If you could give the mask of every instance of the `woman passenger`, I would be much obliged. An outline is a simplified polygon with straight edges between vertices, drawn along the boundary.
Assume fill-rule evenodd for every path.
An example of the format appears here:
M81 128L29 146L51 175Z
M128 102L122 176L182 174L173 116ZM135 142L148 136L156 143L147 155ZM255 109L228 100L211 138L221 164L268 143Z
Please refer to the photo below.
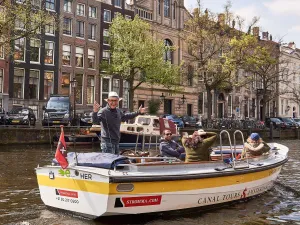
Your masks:
M261 155L269 152L270 148L267 143L265 143L259 135L258 133L252 133L247 140L244 145L244 148L242 152L241 158L252 157L260 156Z

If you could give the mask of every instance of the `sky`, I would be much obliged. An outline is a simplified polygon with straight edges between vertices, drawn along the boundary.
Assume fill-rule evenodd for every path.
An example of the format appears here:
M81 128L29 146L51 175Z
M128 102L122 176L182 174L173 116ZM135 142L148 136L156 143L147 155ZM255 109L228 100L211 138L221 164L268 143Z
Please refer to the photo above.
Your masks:
M281 41L284 43L295 42L297 48L300 48L300 0L231 0L232 6L231 11L235 14L240 16L245 19L245 25L247 28L251 21L254 16L258 16L260 19L258 25L260 27L260 31L269 32L269 34L272 34L273 40L277 41ZM200 0L203 9L207 8L211 11L215 13L220 13L224 10L224 6L227 0ZM197 0L185 0L185 6L189 11L193 8L197 7Z

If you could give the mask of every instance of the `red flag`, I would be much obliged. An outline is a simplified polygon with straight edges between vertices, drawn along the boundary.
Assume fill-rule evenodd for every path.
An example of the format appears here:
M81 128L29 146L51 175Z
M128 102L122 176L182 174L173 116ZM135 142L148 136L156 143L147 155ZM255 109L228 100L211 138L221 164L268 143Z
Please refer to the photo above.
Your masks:
M66 158L67 155L66 150L66 145L64 137L64 134L63 125L61 125L61 132L59 140L56 151L55 156L56 159L63 169L67 168L68 166L68 162Z

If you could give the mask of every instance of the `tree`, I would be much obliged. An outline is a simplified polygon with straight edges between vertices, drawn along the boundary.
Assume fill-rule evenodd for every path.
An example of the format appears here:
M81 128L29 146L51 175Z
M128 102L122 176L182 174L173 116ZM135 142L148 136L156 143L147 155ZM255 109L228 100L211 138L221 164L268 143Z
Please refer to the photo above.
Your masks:
M284 57L283 53L280 49L280 44L269 40L258 40L258 37L250 35L245 35L245 38L241 40L234 38L231 40L230 45L233 51L226 55L227 60L231 62L230 65L235 65L236 69L242 69L250 74L235 85L239 86L243 86L248 83L255 83L257 98L263 100L263 105L261 114L262 116L261 120L265 121L266 108L267 104L281 95L290 92L288 85L284 88L279 88L279 84L287 84L290 73L288 67L290 61L288 57Z
M128 20L119 14L113 21L109 29L109 38L111 59L109 63L102 63L100 66L101 72L106 71L106 74L116 74L129 82L129 106L130 110L133 110L133 102L134 92L141 84L146 83L161 85L170 89L177 90L180 79L180 66L174 65L169 61L165 61L163 56L169 51L174 51L173 47L166 46L162 40L155 40L150 25L142 20L137 16L132 20Z
M0 0L0 48L1 46L5 47L5 52L10 54L13 50L12 46L13 46L15 40L22 38L30 38L40 34L42 30L47 26L50 26L54 29L58 27L59 20L56 14L45 10L45 6L41 5L41 1L27 0L21 0L14 2L6 0Z

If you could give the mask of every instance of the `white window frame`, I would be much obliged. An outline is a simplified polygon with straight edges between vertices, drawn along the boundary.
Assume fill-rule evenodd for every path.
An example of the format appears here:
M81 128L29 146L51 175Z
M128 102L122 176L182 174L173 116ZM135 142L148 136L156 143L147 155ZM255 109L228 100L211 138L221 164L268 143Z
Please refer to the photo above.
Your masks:
M95 24L89 23L88 32L88 39L92 41L96 41L97 27L97 25ZM92 36L92 27L94 27L94 36ZM92 38L93 37L95 38Z
M69 53L70 53L69 57L70 57L69 61L69 65L64 65L62 62L62 66L66 66L71 67L72 63L72 59L71 61L72 55L72 45L67 44L63 44L62 49L62 59L64 56L64 52L68 52L64 50L64 46L68 46L70 49Z
M89 6L89 18L96 19L97 19L97 7L95 6L91 6L93 5ZM92 9L93 7L96 11L95 12L95 16L92 16Z
M0 93L3 93L4 83L4 69L2 68L0 68L0 81L1 79L0 86Z
M95 86L96 82L96 77L93 75L87 75L87 86L88 84L88 79L89 77L93 77L94 81L93 92L93 102L92 103L88 103L87 99L87 95L86 97L86 101L87 105L93 105L93 103L95 100L95 94L96 84ZM89 86L85 87L88 88L88 87Z
M64 32L64 28L63 31L63 35L71 37L73 33L73 19L68 17L64 17L64 20L66 19L70 21L70 26L71 30L70 28L70 34L65 34ZM65 21L63 23L63 27L65 25Z
M106 23L111 23L112 19L111 12L112 11L104 9L103 16L103 21ZM109 13L109 21L105 20L105 14L108 13Z
M33 71L37 71L38 73L38 77L37 80L38 78L37 87L37 93L36 100L39 100L39 96L40 84L40 70L32 69L29 71L29 81L31 77L30 76L30 72Z
M0 59L4 59L5 57L4 50L4 46L2 45L0 45Z
M55 21L53 18L52 23L51 25L50 23L45 25L45 35L51 36L55 36ZM52 28L52 33L50 32L46 32L48 31L46 30L51 30L51 26ZM48 26L48 29L47 28Z
M102 61L104 59L108 59L109 64L110 63L110 51L108 50L103 50L102 57ZM104 54L105 56L107 52L109 56L109 57L104 57Z
M55 53L54 55L55 51L55 42L51 41L49 41L45 40L45 54L47 54L46 49L47 51L46 47L46 43L52 43L53 44L52 55L52 63L46 63L45 61L45 65L54 65L54 57ZM44 57L44 61L46 58L47 57Z
M85 22L80 20L77 20L76 23L76 35L75 33L76 37L77 38L84 39L85 37ZM78 24L82 24L83 26L82 25L83 29L82 32L78 32L82 30L79 29L78 31ZM80 25L79 28L81 27ZM82 37L81 35L82 33Z
M85 17L86 12L85 11L85 4L79 3L78 2L76 9L76 15ZM80 13L82 10L82 9L78 7L82 7L83 5L83 10L83 14L80 14Z
M46 10L55 12L56 10L55 11L56 5L56 1L54 0L46 0L45 2L45 6ZM46 6L47 6L47 2L50 2L48 1L53 1L54 1L53 5L54 3L54 9L47 8ZM52 6L52 2L51 3ZM48 4L50 5L49 3Z
M19 40L20 42L21 39L25 40L23 41L24 45L23 53L24 59L22 60L14 59L14 61L21 62L25 62L26 60L26 53L25 55L26 49L26 38L19 38L20 39L16 39L15 41ZM16 45L15 42L14 45ZM14 53L15 55L15 50Z
M108 43L104 43L104 37L108 37L109 40L109 30L107 29L103 29L103 45L105 45L109 46L110 45L108 40ZM108 35L105 35L106 32Z
M20 99L24 99L24 95L25 91L24 88L25 90L24 86L25 82L25 69L23 68L16 67L15 66L14 71L17 70L22 70L23 72L23 77L22 92L22 97ZM13 80L13 85L15 83ZM15 74L14 72L14 76L15 78ZM15 98L14 95L13 98ZM16 98L18 99L20 98Z
M72 13L72 7L73 3L72 5L72 0L64 0L63 7L64 12L71 13ZM65 9L65 2L67 2L67 6ZM70 3L70 8L69 6Z
M122 8L122 0L114 0L114 6L117 8ZM118 3L120 4L117 4Z
M75 61L77 56L76 55L77 54L81 54L81 53L77 53L77 48L81 48L83 51L81 52L83 52L82 55L82 67L77 66L77 62L75 62L75 67L78 68L84 68L85 65L84 60L84 47L82 46L76 46L75 50Z
M96 68L95 69L96 65L96 49L88 48L88 69L95 70ZM89 56L94 56L94 67L93 68L89 67ZM90 54L91 51L95 52L94 53L94 55Z
M45 96L44 94L44 98L46 101L47 98L45 97L50 97L50 95L54 93L54 75L55 77L54 71L45 70L44 73L44 77L43 84L45 88L45 74L48 73L52 73L53 74L52 79L52 85L51 90L49 96ZM45 95L45 91L44 89L44 93Z
M108 94L112 89L112 78L110 77L105 76L101 78L101 82L100 93L100 103L101 107L103 105L102 96L104 94ZM109 88L108 92L103 92L103 79L109 79Z
M76 92L75 95L75 104L78 105L83 105L84 103L84 84L85 86L84 79L85 77L83 73L76 73L75 76L76 79L76 75L81 75L82 77L82 84L81 91L82 103L76 103ZM75 90L73 87L73 91ZM75 88L78 89L78 87Z
M32 46L31 45L31 41L39 41L40 45L39 43L40 46L39 47L39 54L38 61L32 61L31 56L30 59L30 63L33 64L40 64L41 52L41 40L39 39L30 39L30 51Z

